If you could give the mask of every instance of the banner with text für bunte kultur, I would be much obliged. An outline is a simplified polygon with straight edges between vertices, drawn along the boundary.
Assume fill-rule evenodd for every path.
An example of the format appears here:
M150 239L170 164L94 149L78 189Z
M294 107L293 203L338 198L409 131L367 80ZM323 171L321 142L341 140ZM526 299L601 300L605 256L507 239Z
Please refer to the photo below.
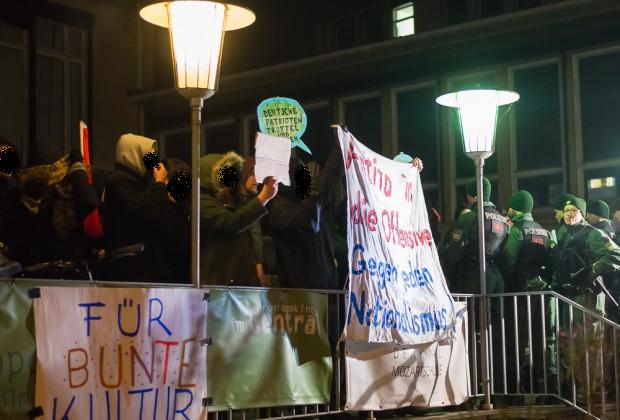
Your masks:
M345 333L347 340L357 340L376 343L419 344L436 341L445 337L454 331L455 321L454 302L448 290L430 229L419 172L412 165L390 160L374 152L362 144L350 133L338 128L338 134L344 161L347 185L349 274L350 282L349 308Z
M207 303L202 290L196 289L66 288L40 288L40 298L34 299L35 330L37 350L37 361L35 401L46 419L139 418L158 420L171 419L206 419L206 409L202 402L206 395L206 347L203 342L206 334Z

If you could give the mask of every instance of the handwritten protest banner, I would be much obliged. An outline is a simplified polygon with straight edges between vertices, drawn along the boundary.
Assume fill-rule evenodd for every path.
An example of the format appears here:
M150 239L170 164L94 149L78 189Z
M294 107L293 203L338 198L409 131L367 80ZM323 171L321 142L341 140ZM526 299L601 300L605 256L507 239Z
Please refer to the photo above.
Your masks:
M27 418L27 412L32 408L34 400L34 376L33 361L35 350L35 344L32 334L32 327L28 325L28 317L32 306L25 287L17 285L11 286L8 282L0 283L0 419L18 419Z
M462 309L462 315L457 318L456 330L457 334L451 338L427 344L409 346L367 343L359 341L347 341L345 346L346 360L347 402L345 407L349 410L370 410L393 409L407 406L432 407L461 404L468 398L470 382L469 363L467 349L467 315L463 304L457 304L457 308Z
M219 410L286 405L323 403L329 399L332 369L327 331L327 297L322 294L298 291L252 290L212 290L209 301L209 332L213 342L209 347L208 362L208 388L213 401L212 410Z
M203 299L204 291L187 289L158 289L40 288L40 298L33 299L34 308L37 357L35 402L47 419L93 419L93 412L97 418L119 418L178 419L206 419L206 410L201 401L206 396L206 348L200 344L206 333L206 303Z
M338 134L345 165L348 207L348 231L347 235L349 254L350 298L346 332L346 339L378 343L419 344L432 342L447 336L455 324L454 303L447 287L429 225L419 173L411 165L390 160L374 152L356 140L354 136L338 127Z
M305 112L299 103L294 99L282 97L274 97L263 100L257 108L257 116L259 124L259 128L262 133L278 137L285 137L291 139L291 148L298 147L311 155L311 152L307 145L301 140L301 136L305 133L307 126L307 117Z

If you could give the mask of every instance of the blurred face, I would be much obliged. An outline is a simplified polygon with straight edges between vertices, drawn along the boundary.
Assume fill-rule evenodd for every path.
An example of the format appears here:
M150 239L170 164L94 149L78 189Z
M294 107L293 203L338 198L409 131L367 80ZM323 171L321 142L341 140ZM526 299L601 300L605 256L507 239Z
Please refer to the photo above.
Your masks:
M570 225L574 225L579 224L583 220L583 216L580 210L576 207L572 205L567 205L564 209L564 220L565 224Z
M616 222L620 222L620 211L614 211L613 216L613 221Z
M257 193L258 191L258 184L254 174L252 174L246 179L245 183L245 187L247 191L253 193Z

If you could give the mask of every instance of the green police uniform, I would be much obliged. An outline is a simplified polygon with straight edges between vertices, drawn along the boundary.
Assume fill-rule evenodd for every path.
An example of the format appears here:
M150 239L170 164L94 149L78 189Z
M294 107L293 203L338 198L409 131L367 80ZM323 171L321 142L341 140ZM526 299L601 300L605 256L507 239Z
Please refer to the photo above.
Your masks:
M549 236L548 231L535 221L530 213L520 213L512 217L513 226L509 230L508 236L502 252L502 266L505 279L507 292L520 292L528 290L540 290L544 288L544 283L541 278L543 269L547 262L549 243Z
M542 278L543 271L548 263L548 252L550 241L548 231L534 221L531 213L533 206L533 198L529 192L522 190L514 193L507 203L512 222L507 239L502 252L501 265L507 292L539 291L546 287L546 283ZM511 297L504 301L506 347L507 387L509 392L530 390L530 375L529 359L526 355L529 350L533 349L533 382L536 392L544 392L543 372L543 353L542 349L543 337L547 332L543 330L543 312L544 308L539 296L531 296L528 305L526 296L517 297L517 306ZM547 345L547 366L549 367L550 357L553 349ZM528 332L528 308L530 309L531 323L531 337ZM518 350L515 336L515 320L517 322ZM519 354L520 366L515 366L517 350ZM521 371L520 377L521 381L517 383L517 370ZM554 371L547 370L549 377L553 377Z
M477 203L474 203L470 212L462 214L456 222L454 227L447 233L442 247L443 260L452 282L453 291L467 293L480 293L480 284L479 277ZM485 228L486 272L486 285L487 293L502 293L504 289L504 282L497 264L502 245L508 234L508 225L506 220L496 209L493 203L484 201Z
M596 288L593 283L594 278L620 270L620 247L613 242L609 236L602 231L593 227L584 220L576 225L563 225L559 228L557 237L558 243L552 253L552 262L553 270L552 287L559 293L581 304L604 313L604 294L595 292ZM567 325L562 320L560 325Z

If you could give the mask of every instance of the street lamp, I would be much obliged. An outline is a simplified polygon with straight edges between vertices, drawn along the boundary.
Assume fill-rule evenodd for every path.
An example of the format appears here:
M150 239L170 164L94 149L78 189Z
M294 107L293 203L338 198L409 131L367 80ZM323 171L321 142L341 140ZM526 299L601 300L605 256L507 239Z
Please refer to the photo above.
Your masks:
M512 104L520 98L517 92L488 89L475 89L444 94L436 99L437 103L444 106L457 109L464 145L465 154L473 160L476 168L478 225L479 259L480 287L481 296L480 315L482 330L481 336L483 380L485 398L484 409L492 409L491 399L488 331L488 321L486 281L486 264L484 226L484 215L483 188L483 171L484 161L494 153L494 141L498 110L500 106Z
M248 9L231 4L200 0L176 0L150 4L140 9L140 16L148 22L169 29L176 87L179 93L189 99L191 111L192 137L192 174L191 233L192 246L191 257L191 277L195 286L200 288L200 267L199 257L200 241L199 230L200 206L199 202L200 184L200 129L203 100L214 95L218 85L219 66L225 31L240 29L253 23L255 19L254 13Z

